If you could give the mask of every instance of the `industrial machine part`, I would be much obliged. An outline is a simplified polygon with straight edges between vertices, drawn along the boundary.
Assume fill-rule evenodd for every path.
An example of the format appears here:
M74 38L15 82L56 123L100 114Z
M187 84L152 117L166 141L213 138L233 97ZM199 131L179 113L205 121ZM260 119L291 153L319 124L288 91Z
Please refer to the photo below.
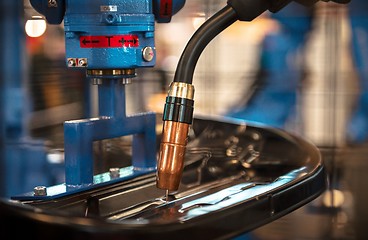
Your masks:
M192 84L193 77L196 64L203 50L213 38L236 21L251 21L258 16L267 10L275 13L292 1L290 0L228 0L227 5L204 23L196 32L192 37L185 48L180 59L176 70L174 79L167 97L164 109L163 137L161 143L160 154L158 162L157 177L157 186L162 189L171 190L175 190L179 187L184 157L186 142L187 141L185 135L192 121L194 101L194 87ZM296 2L306 5L311 5L319 0L297 0ZM347 3L351 0L338 0L334 2Z
M63 8L46 18L62 13L65 5L65 23L67 46L67 64L71 67L83 67L87 69L87 75L100 86L100 118L65 122L66 184L50 187L38 187L33 192L0 201L0 229L5 238L25 236L40 239L122 238L127 239L160 239L174 236L178 239L228 239L272 221L307 203L321 194L326 188L326 174L318 149L307 141L284 131L227 119L213 119L196 117L192 127L194 90L192 81L195 65L202 51L212 38L237 20L250 21L266 10L277 11L290 1L258 0L228 1L228 5L204 24L189 42L180 60L174 81L170 88L163 118L164 124L157 176L153 172L155 168L156 136L151 125L152 115L141 114L136 118L125 117L124 100L124 86L118 83L136 75L133 68L150 66L154 60L154 49L150 44L152 22L147 20L153 7L152 1L92 1L71 1L59 5L62 1L47 1L47 8ZM133 143L133 166L120 169L96 176L92 175L90 150L92 141L125 134L136 134L136 139ZM126 13L127 9L137 11L132 5L146 9L138 14ZM156 186L173 192L165 199ZM102 56L112 56L114 60L104 62L93 59ZM134 45L142 42L153 50L145 54L144 47ZM126 21L138 28L137 32L126 28ZM23 231L9 232L11 226L21 227ZM126 52L131 60L120 62ZM143 25L137 24L137 19L144 21ZM316 1L300 1L306 3L313 3ZM120 8L125 10L115 15Z
M20 237L36 239L158 239L175 237L175 239L228 239L263 225L280 217L316 198L326 189L327 180L324 166L318 149L312 144L299 137L280 130L234 120L221 118L196 117L190 130L181 183L177 192L171 192L168 203L164 198L163 192L156 189L154 172L123 182L119 182L52 200L0 200L0 239L16 239ZM22 231L10 231L15 226Z
M180 10L185 4L185 0L138 0L134 1L86 0L55 0L51 1L39 0L30 0L32 6L43 15L50 24L59 24L64 21L66 53L66 65L71 68L82 68L86 69L87 78L98 86L99 117L79 120L65 121L64 126L65 180L65 186L45 190L47 194L36 194L35 198L45 198L56 197L93 187L118 179L122 181L155 171L156 167L156 150L151 147L156 145L156 113L142 113L131 116L126 116L125 101L125 85L131 82L131 78L135 77L137 68L151 67L155 65L156 57L154 37L155 22L170 22L171 16ZM117 177L111 177L108 172L106 177L101 180L100 176L94 176L93 165L93 142L105 139L110 139L133 134L133 145L132 170L127 173L116 173Z

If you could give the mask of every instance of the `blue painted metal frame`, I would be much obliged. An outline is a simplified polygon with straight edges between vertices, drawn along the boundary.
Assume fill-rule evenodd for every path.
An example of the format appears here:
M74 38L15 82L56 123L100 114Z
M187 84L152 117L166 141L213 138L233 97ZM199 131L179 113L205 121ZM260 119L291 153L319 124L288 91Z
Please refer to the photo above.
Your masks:
M100 76L102 83L98 86L99 98L99 117L64 122L65 184L48 187L46 196L34 196L32 192L13 197L13 199L52 199L119 181L124 181L156 170L156 113L143 113L132 116L126 116L125 99L125 85L120 83L121 76ZM87 69L130 69L142 67L154 67L156 58L155 53L154 36L155 18L160 22L169 22L172 15L179 11L185 4L185 0L81 0L65 0L53 1L31 0L32 6L46 17L47 21L52 24L59 24L64 19L66 50L66 61L69 67L83 67ZM133 134L132 155L132 166L120 169L120 178L113 178L107 173L94 176L93 165L93 141L119 137ZM91 45L87 47L83 45L83 39L96 39L126 36L134 35L138 38L139 44L118 46L112 45L108 41L108 46L102 45ZM151 47L154 55L151 60L145 59L142 54L145 47ZM68 64L68 59L85 59L87 64L78 66Z
M99 101L100 117L95 118L67 121L64 124L65 166L66 183L46 188L47 196L34 196L32 192L17 196L12 197L12 199L19 200L35 200L39 199L48 200L57 198L88 190L94 188L128 180L142 175L154 172L156 169L156 114L152 112L142 113L130 116L126 116L125 99L125 85L121 84L119 79L104 79L101 85L99 85ZM103 173L98 175L94 175L93 170L93 142L100 140L125 136L128 135L133 135L132 153L132 166L119 169L119 178L111 177L109 173Z
M86 186L93 184L93 141L95 141L134 134L133 139L133 154L132 165L136 171L150 171L155 169L156 165L156 118L155 113L144 113L127 117L125 110L125 85L121 84L118 79L109 79L104 81L99 87L99 101L100 117L98 118L70 121L64 123L65 158L66 176L66 185L71 188Z

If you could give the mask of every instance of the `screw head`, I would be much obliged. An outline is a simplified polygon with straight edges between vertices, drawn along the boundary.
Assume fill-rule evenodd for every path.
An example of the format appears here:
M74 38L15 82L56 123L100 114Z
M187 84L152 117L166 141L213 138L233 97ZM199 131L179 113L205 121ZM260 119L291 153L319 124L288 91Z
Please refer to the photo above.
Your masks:
M118 178L120 175L120 168L111 168L109 169L110 177L113 178Z
M130 78L122 78L120 82L122 82L120 83L124 85L131 84L132 83L132 79Z
M46 196L47 194L47 188L44 186L36 186L34 189L34 196Z
M76 65L76 60L73 58L68 58L67 63L68 67L75 67Z
M87 66L87 59L86 58L82 58L78 60L78 66L84 67Z
M152 61L155 55L154 50L152 47L148 46L144 48L142 54L144 60L148 62Z
M91 81L92 84L95 85L101 85L102 83L102 79L100 78L92 78Z

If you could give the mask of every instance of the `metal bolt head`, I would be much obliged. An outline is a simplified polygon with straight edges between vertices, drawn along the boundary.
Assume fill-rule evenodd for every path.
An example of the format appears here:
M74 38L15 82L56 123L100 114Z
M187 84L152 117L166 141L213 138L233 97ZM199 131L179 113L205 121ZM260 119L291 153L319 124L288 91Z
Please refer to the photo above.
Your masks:
M105 14L104 17L105 22L109 24L113 24L119 22L120 18L118 14L117 14L107 13L109 14Z
M109 169L110 177L113 178L118 178L120 175L120 168L111 168Z
M57 8L58 6L57 0L48 0L48 7L51 8Z
M152 61L155 55L153 48L149 46L148 46L144 48L142 54L144 60L148 62Z
M36 186L34 189L34 196L47 196L47 188L44 186Z
M78 66L83 67L87 66L87 59L85 58L80 58L78 61Z
M120 83L124 85L131 84L132 83L132 79L130 78L122 78L120 82L122 82Z
M92 84L95 85L101 85L102 83L102 79L100 78L92 78L91 81Z
M76 59L72 58L68 58L67 61L68 68L69 67L75 67L76 65Z

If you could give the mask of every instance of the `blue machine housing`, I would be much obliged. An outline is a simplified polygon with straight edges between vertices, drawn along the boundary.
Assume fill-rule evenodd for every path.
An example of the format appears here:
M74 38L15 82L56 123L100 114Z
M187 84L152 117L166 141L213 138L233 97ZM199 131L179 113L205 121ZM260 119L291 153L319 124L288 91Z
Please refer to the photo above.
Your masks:
M154 27L155 19L152 8L152 1L148 0L134 0L126 1L112 0L108 1L104 0L95 0L92 5L90 0L82 0L76 1L68 0L66 3L66 10L64 20L66 43L66 53L67 63L69 67L86 67L89 69L120 69L144 67L151 67L155 65L155 55L153 51L153 58L148 61L143 58L143 48L150 47L154 52ZM77 60L84 59L81 65Z
M68 67L84 67L88 69L129 69L143 67L153 67L156 61L154 33L155 21L162 23L166 23L171 21L171 17L181 9L185 4L185 0L94 0L93 2L88 0L52 0L48 1L40 0L30 0L33 7L39 12L44 15L49 24L59 24L64 20L66 46L66 62Z

